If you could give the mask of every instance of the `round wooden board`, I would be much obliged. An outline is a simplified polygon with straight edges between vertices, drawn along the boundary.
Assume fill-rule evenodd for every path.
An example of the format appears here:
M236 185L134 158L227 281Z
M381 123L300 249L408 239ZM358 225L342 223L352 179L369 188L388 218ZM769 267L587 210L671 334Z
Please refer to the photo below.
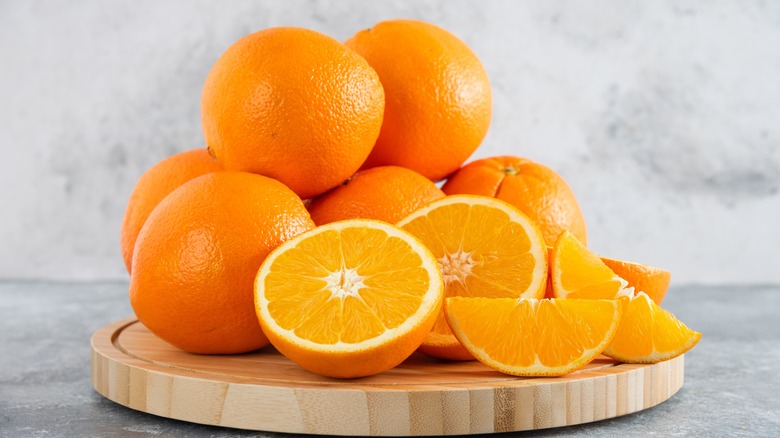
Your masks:
M193 355L180 351L159 339L133 317L104 326L92 336L92 384L98 393L119 404L151 414L197 423L255 430L313 434L398 436L425 435L451 435L517 431L573 425L624 415L651 407L673 396L683 386L684 362L683 356L653 365L622 364L602 356L579 372L556 378L521 378L501 374L477 362L441 362L416 354L394 369L371 377L348 380L334 380L309 373L288 360L271 347L249 354L222 356Z

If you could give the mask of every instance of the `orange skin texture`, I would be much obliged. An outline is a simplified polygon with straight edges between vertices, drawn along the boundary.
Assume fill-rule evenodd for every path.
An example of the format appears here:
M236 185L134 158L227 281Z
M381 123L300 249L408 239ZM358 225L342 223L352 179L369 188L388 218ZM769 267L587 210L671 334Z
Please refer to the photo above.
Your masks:
M307 208L317 226L340 220L362 218L379 220L394 224L409 214L433 201L445 197L444 193L430 180L412 170L394 166L383 166L361 171L342 185L313 200Z
M129 199L122 224L120 241L123 259L128 273L132 271L132 259L133 249L139 233L146 220L156 206L170 193L183 184L197 177L208 173L217 172L222 170L218 163L208 154L207 150L203 148L188 151L177 154L160 161L144 173L139 179Z
M380 135L363 168L387 165L395 165L410 168L434 181L438 181L456 170L478 147L487 133L492 115L492 94L488 76L479 60L466 44L447 31L431 24L412 20L392 20L379 23L369 29L358 32L344 44L363 56L378 73L385 90L385 113Z
M651 266L603 257L600 257L602 261L619 276L627 281L629 285L634 287L636 292L645 292L651 300L660 306L668 289L671 279L671 272Z
M562 177L548 167L523 158L512 156L499 156L472 161L452 175L442 189L446 195L459 194L473 194L493 197L512 204L536 222L542 232L545 242L549 246L553 246L560 233L567 229L583 244L587 246L587 236L585 220L574 193Z
M259 349L268 344L255 315L253 285L256 273L267 255L281 243L315 227L301 201L290 189L277 181L259 175L237 172L219 172L201 176L181 186L164 199L148 218L138 238L134 252L129 294L131 304L139 320L160 338L187 352L206 354L235 354Z
M256 173L274 178L282 182L304 199L318 195L338 185L357 171L367 157L379 134L384 110L384 92L378 76L364 59L334 39L314 31L289 27L266 29L244 37L231 46L216 62L205 81L201 103L204 134L210 151L225 169Z

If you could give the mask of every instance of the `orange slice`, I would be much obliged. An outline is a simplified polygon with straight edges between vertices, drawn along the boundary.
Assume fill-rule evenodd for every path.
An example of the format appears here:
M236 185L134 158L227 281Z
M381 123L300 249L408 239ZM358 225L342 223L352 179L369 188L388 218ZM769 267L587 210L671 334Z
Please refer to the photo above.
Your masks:
M489 298L452 297L445 300L445 314L454 334L471 354L481 362L501 372L519 376L559 376L576 370L584 366L600 354L611 341L619 325L625 299L615 300L577 300Z
M431 250L441 266L445 283L445 296L529 298L541 298L544 294L547 271L546 249L541 232L530 219L510 204L489 197L470 195L456 195L437 200L400 221L399 226L417 237ZM433 357L455 360L472 360L472 356L459 342L452 333L442 312L429 335L420 347L419 351Z
M595 254L589 250L568 231L564 231L557 239L553 248L550 259L551 270L550 274L554 298L613 299L620 295L630 296L634 291L625 287L629 284L614 272Z
M380 221L359 219L331 223L302 234L286 242L273 251L262 264L255 281L255 307L263 332L281 353L307 370L330 377L350 378L376 374L396 366L413 353L430 331L439 313L443 295L443 282L436 259L424 244L405 231Z
M671 272L652 266L602 257L601 258L605 265L611 269L614 273L627 281L629 287L633 287L635 291L641 291L646 293L656 304L660 305L668 289L671 278Z
M614 339L603 353L608 356L621 361L631 363L655 363L676 357L686 352L695 346L701 338L701 333L691 330L671 313L661 308L644 293L640 292L630 300L626 308L625 313Z

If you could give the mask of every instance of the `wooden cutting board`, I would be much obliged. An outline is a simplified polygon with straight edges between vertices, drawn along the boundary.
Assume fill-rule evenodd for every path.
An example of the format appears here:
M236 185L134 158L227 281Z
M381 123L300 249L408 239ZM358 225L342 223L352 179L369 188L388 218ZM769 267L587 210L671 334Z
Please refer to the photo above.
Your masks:
M472 434L528 430L579 424L624 415L651 407L668 399L683 386L684 357L652 365L622 364L601 356L579 372L556 378L521 378L501 374L477 362L442 362L415 354L395 369L370 377L348 380L334 380L309 373L288 360L271 347L249 354L222 356L193 355L180 351L159 339L133 317L104 326L92 336L92 384L98 393L122 405L155 415L204 424L256 430L314 434L395 436Z

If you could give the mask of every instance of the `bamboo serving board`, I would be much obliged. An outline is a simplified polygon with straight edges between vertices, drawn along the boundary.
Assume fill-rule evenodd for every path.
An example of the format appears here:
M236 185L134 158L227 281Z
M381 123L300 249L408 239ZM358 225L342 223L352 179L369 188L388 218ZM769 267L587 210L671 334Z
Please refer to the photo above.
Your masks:
M98 393L117 403L143 412L191 422L245 429L310 434L398 436L425 435L450 435L518 431L580 424L623 415L645 409L667 400L683 386L684 357L652 365L621 364L602 356L579 372L556 378L521 378L501 374L477 362L442 362L415 354L398 367L375 376L349 380L334 380L309 373L288 360L271 347L249 354L222 356L193 355L181 351L160 340L133 317L104 326L92 336L92 384Z

